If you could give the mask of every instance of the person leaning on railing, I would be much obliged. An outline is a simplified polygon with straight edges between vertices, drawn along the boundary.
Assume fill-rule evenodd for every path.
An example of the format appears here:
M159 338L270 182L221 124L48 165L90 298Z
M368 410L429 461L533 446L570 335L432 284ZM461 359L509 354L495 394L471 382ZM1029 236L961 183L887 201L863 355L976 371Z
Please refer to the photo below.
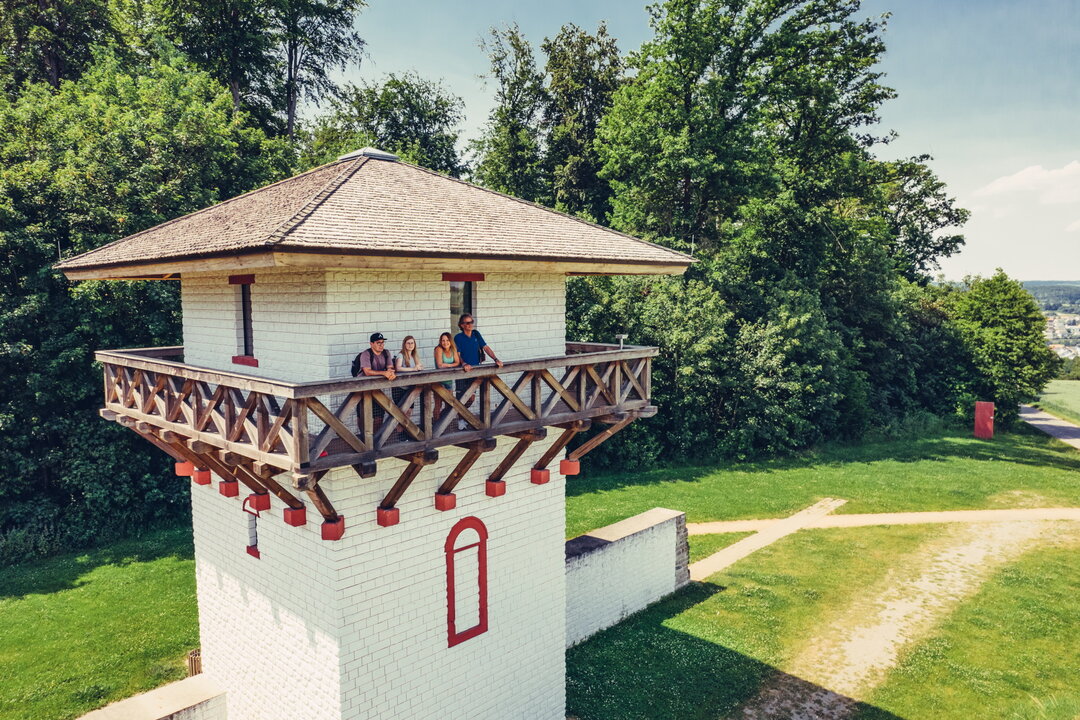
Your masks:
M353 376L380 376L392 381L396 376L394 365L390 352L385 349L385 336L377 331L369 337L369 349L363 351L357 355L353 362L352 369ZM377 403L373 408L373 420L376 425L380 424L385 412ZM359 421L362 406L358 406L357 412Z
M475 319L471 314L465 313L459 317L458 325L461 330L453 339L461 358L463 368L467 373L472 367L482 364L484 353L493 360L498 368L502 368L503 364L496 356L493 350L485 341L482 335L475 328ZM458 398L466 408L470 406L474 396L474 392L464 397L472 381L466 380L459 380L456 384ZM464 421L459 421L459 429L464 429Z
M434 356L435 364L438 369L448 369L462 366L461 358L449 332L444 332L440 335L439 343L434 350ZM433 405L433 415L436 419L441 416L443 402L436 394ZM441 384L448 390L453 390L453 381L445 381Z

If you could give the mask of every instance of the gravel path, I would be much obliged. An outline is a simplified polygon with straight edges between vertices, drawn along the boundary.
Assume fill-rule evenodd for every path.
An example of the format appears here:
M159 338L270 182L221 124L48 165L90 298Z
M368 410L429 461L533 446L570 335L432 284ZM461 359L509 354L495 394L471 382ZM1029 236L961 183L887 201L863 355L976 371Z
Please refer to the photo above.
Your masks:
M786 669L764 685L757 695L741 707L734 715L743 719L778 718L797 720L842 720L855 713L858 698L865 698L897 662L902 649L926 635L968 597L975 593L991 574L1039 542L1041 536L1053 529L1053 522L1016 521L990 524L973 524L952 529L944 538L936 539L909 556L901 558L886 578L825 623Z

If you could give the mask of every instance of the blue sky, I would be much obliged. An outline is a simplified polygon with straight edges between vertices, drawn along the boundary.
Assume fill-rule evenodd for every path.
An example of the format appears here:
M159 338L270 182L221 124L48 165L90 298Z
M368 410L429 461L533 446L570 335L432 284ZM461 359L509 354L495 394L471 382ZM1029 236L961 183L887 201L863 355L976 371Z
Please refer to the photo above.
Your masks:
M882 159L928 153L934 155L933 167L972 216L964 231L968 242L961 254L942 263L946 276L955 280L969 273L989 273L999 266L1019 279L1080 279L1080 0L865 0L861 14L871 16L892 12L886 37L888 51L881 68L900 96L884 107L882 127L899 132L897 141L877 151ZM414 70L427 77L440 79L466 103L465 136L475 136L490 108L490 92L478 77L488 66L476 43L490 26L517 22L535 44L569 21L591 30L603 18L624 52L637 48L650 34L644 4L638 0L553 0L523 3L500 0L473 0L469 3L428 0L370 0L370 5L360 16L357 27L368 43L368 59L344 78L377 78L388 72Z

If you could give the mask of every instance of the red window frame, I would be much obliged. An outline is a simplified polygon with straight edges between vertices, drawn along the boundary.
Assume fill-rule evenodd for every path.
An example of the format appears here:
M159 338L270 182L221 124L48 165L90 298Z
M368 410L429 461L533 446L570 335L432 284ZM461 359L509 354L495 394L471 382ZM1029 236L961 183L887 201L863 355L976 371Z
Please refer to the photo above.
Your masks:
M487 554L486 549L488 534L484 524L478 517L470 516L462 519L455 524L448 535L444 545L447 576L447 623L448 647L452 647L488 631L487 596ZM478 622L475 626L459 631L456 626L456 594L454 568L455 557L458 553L477 548L478 558ZM470 529L476 532L479 540L460 547L456 547L457 540L462 533Z

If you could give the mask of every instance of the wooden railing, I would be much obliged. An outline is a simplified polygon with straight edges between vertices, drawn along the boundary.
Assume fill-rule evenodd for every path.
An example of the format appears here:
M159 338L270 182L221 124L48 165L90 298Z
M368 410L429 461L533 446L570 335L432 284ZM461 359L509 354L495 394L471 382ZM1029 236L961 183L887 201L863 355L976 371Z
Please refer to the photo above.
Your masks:
M167 451L172 447L214 457L214 464L246 465L263 478L282 472L291 472L298 487L304 487L304 480L334 467L352 466L363 476L373 475L377 459L395 457L430 462L438 448L449 445L475 447L499 435L540 438L545 427L562 427L570 437L596 419L619 429L635 418L656 413L650 402L651 360L657 348L576 343L566 343L566 355L508 362L500 369L489 363L470 370L435 370L399 375L397 379L361 378L322 382L294 383L184 365L181 347L96 352L104 371L104 416L131 428ZM465 380L464 388L446 387L443 383Z

